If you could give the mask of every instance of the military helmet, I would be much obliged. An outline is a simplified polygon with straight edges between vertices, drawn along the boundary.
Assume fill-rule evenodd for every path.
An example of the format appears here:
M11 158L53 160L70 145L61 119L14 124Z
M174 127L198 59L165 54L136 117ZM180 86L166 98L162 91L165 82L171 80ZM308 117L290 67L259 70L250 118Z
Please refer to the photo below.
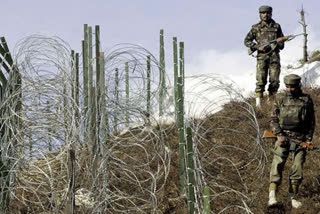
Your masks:
M301 77L299 75L293 74L289 74L291 75L286 75L284 78L284 82L286 86L299 86L301 81Z
M266 5L262 5L264 6L259 7L259 13L267 12L272 13L272 7Z

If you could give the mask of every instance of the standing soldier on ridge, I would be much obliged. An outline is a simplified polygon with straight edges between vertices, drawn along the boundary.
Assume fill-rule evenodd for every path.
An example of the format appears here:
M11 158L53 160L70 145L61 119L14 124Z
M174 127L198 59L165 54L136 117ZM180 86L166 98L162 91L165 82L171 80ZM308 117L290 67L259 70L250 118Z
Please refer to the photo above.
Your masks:
M268 72L269 74L269 85L268 89L269 93L269 98L276 94L279 87L280 63L280 56L279 52L284 48L284 41L285 41L281 26L272 19L272 7L268 6L260 6L259 11L261 21L253 26L245 38L244 42L245 46L247 46L252 53L257 50L257 54L256 89L255 88L256 96L256 106L261 107L261 100L263 97L263 93L265 90L265 86L267 83ZM272 40L276 40L276 42L269 45L262 46L258 47L256 45L268 42Z
M270 125L273 133L278 137L273 151L274 154L270 172L270 176L269 197L268 206L272 206L277 204L276 195L277 189L282 180L282 174L287 158L291 154L293 159L293 163L289 179L289 192L291 203L293 208L298 208L302 206L301 202L297 200L297 194L303 178L303 166L306 156L306 147L310 146L312 140L315 127L315 118L313 101L309 95L302 92L301 87L301 77L295 74L291 74L284 77L284 82L286 86L286 91L282 94L277 94L274 103ZM300 145L303 141L306 145L304 146Z

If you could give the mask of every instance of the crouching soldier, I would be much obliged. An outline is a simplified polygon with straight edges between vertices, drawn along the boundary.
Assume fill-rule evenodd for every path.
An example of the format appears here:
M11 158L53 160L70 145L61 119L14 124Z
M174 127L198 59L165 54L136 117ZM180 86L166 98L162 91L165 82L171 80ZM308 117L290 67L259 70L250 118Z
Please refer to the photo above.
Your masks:
M303 178L303 166L306 156L306 149L298 145L302 142L306 142L310 145L312 140L315 126L315 119L313 102L310 96L302 92L301 87L301 79L299 75L291 74L284 77L284 82L286 86L285 93L277 95L274 104L271 119L271 128L273 133L278 136L275 145L273 159L270 172L270 177L269 196L268 207L277 204L276 194L278 186L281 184L282 178L282 173L287 159L290 153L294 159L289 178L289 191L291 202L293 208L298 208L302 206L302 204L297 198L298 190Z

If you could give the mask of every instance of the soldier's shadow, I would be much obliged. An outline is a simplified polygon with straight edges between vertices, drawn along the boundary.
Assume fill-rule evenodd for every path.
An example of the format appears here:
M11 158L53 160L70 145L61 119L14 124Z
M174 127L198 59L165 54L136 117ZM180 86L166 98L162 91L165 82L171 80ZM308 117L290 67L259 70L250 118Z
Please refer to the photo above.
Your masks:
M270 214L285 214L286 212L284 204L280 203L277 203L276 205L269 207L267 207L267 209L265 213Z

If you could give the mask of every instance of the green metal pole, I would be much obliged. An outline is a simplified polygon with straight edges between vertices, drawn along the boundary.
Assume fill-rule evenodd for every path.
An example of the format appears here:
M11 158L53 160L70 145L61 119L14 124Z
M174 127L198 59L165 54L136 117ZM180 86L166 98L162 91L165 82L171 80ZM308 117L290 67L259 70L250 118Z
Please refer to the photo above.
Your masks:
M92 144L92 154L95 155L96 155L97 151L96 132L96 113L96 107L95 90L96 92L95 87L92 87L91 90L91 103L90 110L91 108L90 115L90 120L91 118L90 124L91 126L89 130L90 130L90 141Z
M151 95L151 82L150 78L151 74L151 57L149 54L147 57L147 107L146 109L147 113L147 117L149 117L151 112L150 113L150 109L151 103L150 105Z
M75 56L75 93L76 109L76 113L77 127L79 127L80 121L80 110L79 112L80 103L79 86L80 85L79 80L79 53L76 53Z
M91 91L91 90L93 86L93 53L92 36L92 28L93 27L89 26L88 31L88 39L89 37L88 46L88 70L89 74L88 81L89 79L88 85L89 95L88 102L90 102L92 96Z
M185 183L186 185L185 176L185 149L184 128L184 75L183 77L184 69L184 55L183 42L180 42L180 52L179 56L180 68L180 72L178 73L177 82L177 97L176 101L177 105L177 120L178 124L179 140L179 145L180 165L180 186L181 194L185 194Z
M194 214L195 210L195 195L194 188L195 182L194 167L193 148L192 135L192 131L190 127L188 127L186 128L187 140L187 160L188 178L188 202L189 214Z
M1 100L2 100L5 94L5 90L7 86L7 80L0 67L0 80L2 84L1 89ZM0 59L0 64L2 64L1 61Z
M105 144L108 134L109 136L109 124L108 117L106 109L106 99L107 89L105 81L104 58L104 52L100 52L100 87L101 99L100 103L101 115L102 120L101 123L101 131L103 136L102 137L103 140L102 140Z
M100 144L100 132L101 114L100 105L101 93L99 85L100 83L100 66L101 68L100 61L100 29L99 25L96 25L95 28L95 42L96 60L96 105L96 125L97 127L96 132L97 130L96 139L99 146Z
M93 98L92 89L94 87L93 82L93 56L92 33L92 28L90 25L88 28L88 107L89 109L92 108L93 103L92 102ZM89 130L88 130L90 133L90 127L92 127L91 122L91 113L89 113L87 118L89 125Z
M184 42L180 42L179 45L179 47L180 51L179 49L180 54L179 58L180 66L180 74L178 74L182 77L183 91L184 93L184 80L185 82L184 77L185 77L184 70Z
M14 93L18 94L17 99L16 115L18 115L20 116L15 118L17 118L17 123L19 131L19 133L22 127L22 120L21 118L23 117L22 112L22 78L20 73L17 67L13 64L12 63L13 71L15 73L17 77L15 87L16 92ZM21 139L20 144L22 140L23 139Z
M86 43L83 39L82 41L82 52L83 70L83 92L84 110L85 114L86 114L88 107L88 75L87 58L87 52L86 54L87 48L85 44Z
M68 140L68 131L67 133L68 127L68 121L67 117L68 117L67 109L68 101L67 96L68 98L67 90L67 86L64 82L63 87L63 105L64 109L63 107L64 119L64 127L65 137L64 141L65 139L65 144L67 144Z
M99 128L96 123L96 118L97 112L96 114L97 105L95 97L96 97L95 94L96 90L95 87L92 87L91 90L92 98L91 96L91 100L92 106L91 104L90 119L91 120L90 122L91 126L89 130L90 130L90 139L92 147L92 179L96 179L97 178L98 170L98 160L100 151L98 150L100 149L99 146L97 138L98 138L97 133L97 129ZM97 186L96 183L94 183L93 188L93 192L96 191ZM98 196L94 195L94 199L95 198Z
M88 108L88 96L89 92L88 87L88 44L88 26L86 23L84 26L84 40L82 40L82 52L83 60L82 58L83 64L83 78L84 96L84 111L85 115L86 115Z
M178 113L177 117L178 121L178 125L179 143L179 160L180 165L179 167L180 173L179 171L180 179L180 194L183 195L185 194L186 175L185 172L185 147L184 128L184 114L183 95L182 78L180 75L177 79L177 99L176 101L178 105Z
M75 100L75 51L73 50L71 50L71 80L72 78L71 85L71 89L72 99Z
M101 146L100 144L102 154L106 154L108 149L107 145L108 143L108 139L110 132L108 116L106 108L106 99L108 91L106 84L105 77L105 71L104 69L105 65L104 52L100 52L100 60L99 58L100 64L100 94L101 92L100 103L101 123L100 128L101 142ZM103 170L102 175L103 173L103 186L106 187L108 183L108 181L107 170ZM103 161L103 168L106 169L107 165L107 161ZM106 189L105 189L104 193L106 197L108 197Z
M129 126L129 109L128 111L129 107L129 66L127 61L125 64L125 80L126 84L125 82L126 92L126 124L128 128Z
M204 214L210 214L211 209L210 204L210 191L209 186L206 185L204 188L203 200L204 204Z
M8 47L6 40L4 37L1 37L0 39L2 44L0 46L0 53L2 54L4 58L10 66L13 65L13 60Z
M8 127L4 127L1 131L8 132L6 139L2 142L6 142L10 140L14 141L13 146L10 150L16 146L16 141L22 141L22 139L18 139L14 140L12 139L12 132L14 136L18 136L21 130L22 123L21 119L22 115L22 91L21 87L22 81L21 76L18 69L14 64L6 41L4 37L1 37L0 50L0 54L3 58L2 60L0 56L0 64L9 74L12 78L15 82L13 87L8 86L6 90L6 83L7 83L6 79L1 70L2 88L2 95L5 96L5 90L9 91L8 92L8 96L11 96L11 93L16 95L14 102L16 102L16 105L14 109L14 114L9 113L8 117L9 116L13 116L9 123L14 124L13 131L5 129ZM6 212L9 206L10 196L9 198L10 191L9 193L10 181L10 170L9 168L11 164L9 158L6 162L7 166L4 165L0 159L0 176L2 183L0 184L0 188L2 197L1 204L1 209ZM6 63L9 65L7 67Z
M95 28L95 38L96 46L95 44L96 58L96 86L98 89L98 85L100 81L99 82L100 76L100 59L99 61L100 57L100 29L99 25L96 25Z
M117 105L115 109L116 109L114 115L114 131L117 132L118 130L118 113L119 97L119 71L117 67L115 70L115 97L116 105Z
M9 169L3 164L1 160L0 161L0 176L2 181L1 185L2 185L0 189L1 191L2 196L1 205L1 209L2 211L6 211L9 205L9 192L10 178Z
M177 41L177 37L173 37L173 54L174 70L174 96L176 102L177 99L177 85L178 69L178 52ZM175 101L175 110L176 122L177 120L177 104Z
M164 41L164 36L163 34L164 32L162 28L160 31L160 83L159 100L159 116L162 116L163 114L163 107L164 97L166 89L165 74L165 58Z
M75 212L75 191L76 193L75 186L76 181L75 178L75 165L76 165L75 161L76 161L75 151L72 147L69 151L69 160L68 164L69 178L69 187L70 191L69 193L70 207L69 207L70 209L68 210L70 214L74 214Z

